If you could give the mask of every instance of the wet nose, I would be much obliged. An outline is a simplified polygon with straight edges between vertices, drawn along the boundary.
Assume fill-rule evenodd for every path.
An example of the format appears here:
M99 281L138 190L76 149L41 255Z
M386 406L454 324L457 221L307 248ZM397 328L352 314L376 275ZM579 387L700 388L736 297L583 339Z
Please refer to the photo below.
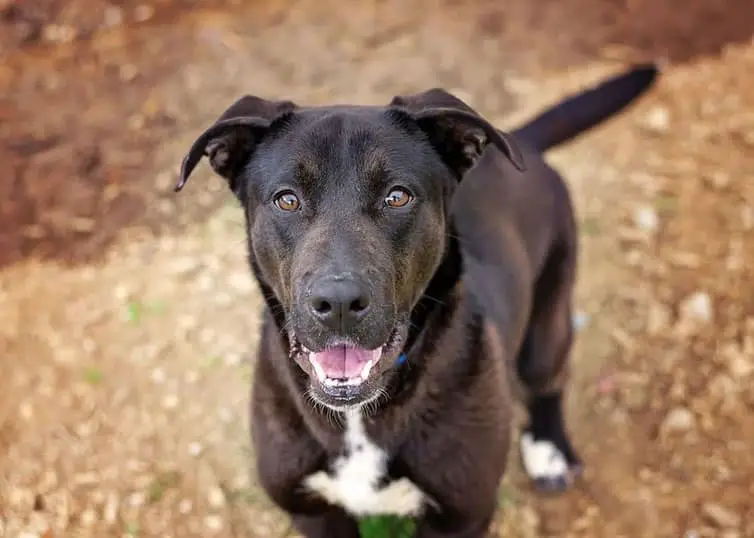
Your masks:
M324 278L315 282L311 288L309 300L309 307L314 317L331 330L345 332L354 327L366 314L370 307L370 296L368 288L363 283L353 279Z

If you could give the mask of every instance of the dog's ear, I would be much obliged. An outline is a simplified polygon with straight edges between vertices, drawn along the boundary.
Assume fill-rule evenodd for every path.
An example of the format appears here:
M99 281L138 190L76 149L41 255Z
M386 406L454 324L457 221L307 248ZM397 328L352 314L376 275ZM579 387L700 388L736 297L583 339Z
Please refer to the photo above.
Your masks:
M242 168L247 162L255 148L275 123L283 121L297 107L292 101L270 101L254 96L244 96L231 105L214 123L196 139L183 160L178 182L175 187L176 192L182 189L202 157L207 156L213 171L228 181L232 190L236 190L235 181Z
M450 167L461 177L472 167L488 144L492 144L500 150L519 171L525 171L525 164L521 152L510 135L498 130L460 99L442 89L436 88L419 94L408 96L395 96L389 105L404 110L427 136L430 142Z

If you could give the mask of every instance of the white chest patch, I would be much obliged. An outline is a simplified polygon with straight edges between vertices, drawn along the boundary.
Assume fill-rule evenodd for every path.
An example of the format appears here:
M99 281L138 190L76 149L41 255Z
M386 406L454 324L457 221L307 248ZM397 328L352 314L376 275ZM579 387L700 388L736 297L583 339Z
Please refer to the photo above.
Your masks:
M346 427L344 436L345 455L338 458L334 463L332 474L322 471L313 474L305 478L303 483L306 488L318 494L328 502L339 506L354 516L384 515L415 516L420 513L424 504L428 500L423 492L407 478L401 478L380 488L379 484L386 472L387 458L385 452L367 437L360 410L345 412Z

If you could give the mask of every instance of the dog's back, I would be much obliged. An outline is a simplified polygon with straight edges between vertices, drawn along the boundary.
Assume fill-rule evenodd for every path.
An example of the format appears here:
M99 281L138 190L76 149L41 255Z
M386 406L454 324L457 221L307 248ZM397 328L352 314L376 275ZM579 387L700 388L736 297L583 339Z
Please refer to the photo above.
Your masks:
M526 171L517 171L496 149L490 148L470 171L455 196L453 206L454 221L458 234L462 239L462 249L469 290L498 325L506 327L508 350L515 351L520 343L516 337L518 330L508 332L510 327L519 327L527 321L512 319L512 313L526 306L527 294L519 291L521 297L509 297L511 290L509 279L500 274L513 262L528 273L527 278L537 282L540 296L547 295L541 288L547 286L547 264L557 258L569 258L575 264L578 239L574 213L567 185L558 172L547 163L544 157L546 151L569 141L607 120L627 107L651 87L658 74L657 66L651 64L639 66L602 82L593 88L567 98L511 131L523 154ZM449 96L460 107L471 108L454 96ZM438 91L437 99L452 102ZM512 256L520 257L520 261L510 260Z

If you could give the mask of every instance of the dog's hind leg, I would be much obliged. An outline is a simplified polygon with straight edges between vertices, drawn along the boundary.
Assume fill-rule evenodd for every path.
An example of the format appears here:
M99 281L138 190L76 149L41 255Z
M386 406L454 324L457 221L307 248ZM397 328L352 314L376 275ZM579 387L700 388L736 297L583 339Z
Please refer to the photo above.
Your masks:
M581 462L571 445L564 421L563 396L568 374L569 355L573 339L572 312L571 303L575 269L575 250L562 246L552 252L544 269L537 280L532 311L524 342L519 352L516 365L519 378L527 390L527 407L530 420L521 437L521 455L525 469L538 491L561 491L567 488L581 469Z

